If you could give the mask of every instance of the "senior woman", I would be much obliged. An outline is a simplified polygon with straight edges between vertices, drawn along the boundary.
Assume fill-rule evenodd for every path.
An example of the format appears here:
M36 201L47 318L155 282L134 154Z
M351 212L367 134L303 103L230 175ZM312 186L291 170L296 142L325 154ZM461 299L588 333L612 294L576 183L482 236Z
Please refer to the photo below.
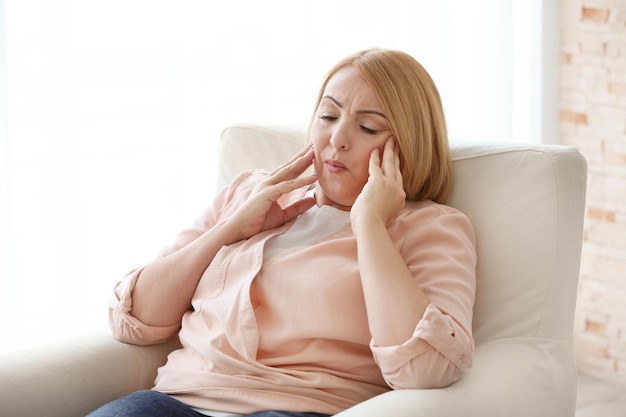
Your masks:
M131 394L97 409L90 416L310 416L331 415L391 389L444 387L455 382L470 365L473 348L471 325L475 288L476 255L472 225L464 214L443 204L451 185L451 164L441 100L431 77L416 60L404 52L374 49L358 52L335 65L323 81L308 132L308 145L290 160L274 170L244 172L218 194L210 207L152 262L131 272L115 288L109 318L115 338L126 343L156 344L178 336L183 347L171 353L166 364L159 370L154 389ZM314 175L304 174L312 165Z

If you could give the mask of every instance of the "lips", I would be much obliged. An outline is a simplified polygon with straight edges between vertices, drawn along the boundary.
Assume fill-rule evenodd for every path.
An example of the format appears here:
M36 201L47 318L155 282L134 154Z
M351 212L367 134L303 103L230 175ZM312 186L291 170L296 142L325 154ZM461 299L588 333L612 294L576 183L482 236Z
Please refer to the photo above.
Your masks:
M341 173L347 170L347 167L342 163L336 160L328 159L325 163L328 171L332 173L337 173L335 174Z

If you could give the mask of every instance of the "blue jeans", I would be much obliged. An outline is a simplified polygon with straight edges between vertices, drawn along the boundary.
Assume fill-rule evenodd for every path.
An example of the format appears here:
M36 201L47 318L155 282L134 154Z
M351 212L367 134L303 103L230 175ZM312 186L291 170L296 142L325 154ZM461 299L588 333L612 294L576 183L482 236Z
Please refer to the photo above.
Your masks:
M106 404L89 414L87 417L207 417L197 412L187 405L168 395L156 391L148 390L136 392ZM250 417L328 417L328 414L291 412L281 411L261 411L247 415Z

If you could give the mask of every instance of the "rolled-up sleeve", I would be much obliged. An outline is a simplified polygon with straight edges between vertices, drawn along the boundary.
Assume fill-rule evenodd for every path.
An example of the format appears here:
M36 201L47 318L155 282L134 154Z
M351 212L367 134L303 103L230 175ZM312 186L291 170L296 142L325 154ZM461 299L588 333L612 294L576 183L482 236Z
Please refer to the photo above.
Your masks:
M110 297L109 304L109 323L115 339L127 343L139 345L146 345L162 343L172 338L177 332L179 328L178 325L163 327L147 325L131 315L132 305L132 294L138 277L143 269L143 267L132 271L114 287L114 290Z
M465 370L471 366L474 347L471 326L476 280L476 255L474 233L470 222L462 213L444 206L435 206L420 210L396 226L411 230L400 244L400 250L417 283L429 298L430 302L410 339L397 346L378 346L373 339L370 345L375 359L390 387L395 389L418 388L438 388L447 386L459 380ZM419 226L409 226L407 222Z
M395 389L412 388L438 388L447 386L459 380L465 369L471 366L471 361L473 345L465 346L456 337L453 327L437 308L431 304L427 308L425 315L419 323L411 339L401 345L380 347L372 342L371 347L377 364L384 372L384 376L390 387Z

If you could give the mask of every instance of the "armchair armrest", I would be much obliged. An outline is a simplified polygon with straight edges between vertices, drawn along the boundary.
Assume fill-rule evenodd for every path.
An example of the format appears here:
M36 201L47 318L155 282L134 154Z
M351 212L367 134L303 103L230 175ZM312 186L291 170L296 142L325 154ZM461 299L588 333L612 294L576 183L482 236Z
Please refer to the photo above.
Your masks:
M114 399L137 390L152 388L157 368L165 363L167 354L178 346L178 340L155 346L132 346L115 341L107 331L83 336L45 347L2 355L0 359L0 399L3 414L18 417L52 416L65 417L82 417L101 405Z
M446 417L453 416L476 417L525 417L534 416L571 417L575 416L576 394L576 372L575 367L564 369L562 364L575 362L558 359L564 355L573 357L572 340L548 340L534 339L522 340L516 338L509 341L505 339L487 343L477 347L474 356L474 365L458 383L444 389L422 390L399 390L391 391L368 400L336 415L336 417L377 417L384 415L399 417Z
M460 415L467 417L501 416L514 417L542 416L571 417L575 414L576 384L576 369L563 369L564 361L553 359L573 355L572 340L532 339L522 340L516 338L494 341L478 346L474 354L474 365L458 383L444 389L391 391L366 401L338 414L337 417L378 417L382 415L393 415L399 417L430 417ZM0 364L0 404L7 415L18 417L38 417L42 415L64 417L82 417L102 404L137 390L152 388L157 368L165 362L167 354L178 346L178 340L155 346L134 346L117 342L107 333L97 333L43 348L3 355Z

